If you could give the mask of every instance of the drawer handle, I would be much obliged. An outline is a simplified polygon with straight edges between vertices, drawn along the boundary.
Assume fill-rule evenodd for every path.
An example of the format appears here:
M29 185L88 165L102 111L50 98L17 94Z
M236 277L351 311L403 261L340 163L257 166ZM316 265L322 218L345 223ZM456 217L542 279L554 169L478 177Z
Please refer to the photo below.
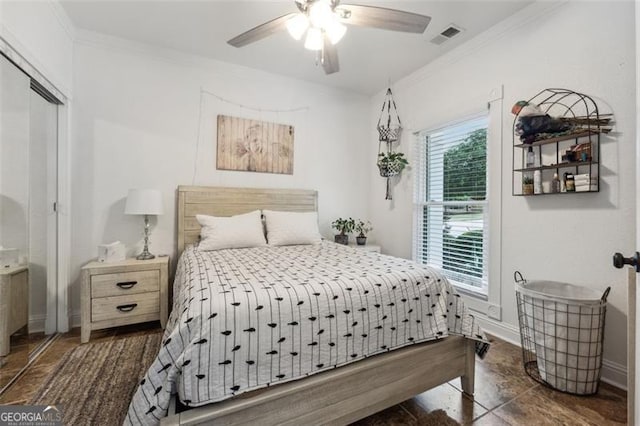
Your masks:
M131 312L136 306L137 308L137 303L134 303L130 304L116 306L118 307L116 308L122 312Z
M130 289L137 284L137 281L129 281L125 282L120 282L116 284L116 285L122 289Z

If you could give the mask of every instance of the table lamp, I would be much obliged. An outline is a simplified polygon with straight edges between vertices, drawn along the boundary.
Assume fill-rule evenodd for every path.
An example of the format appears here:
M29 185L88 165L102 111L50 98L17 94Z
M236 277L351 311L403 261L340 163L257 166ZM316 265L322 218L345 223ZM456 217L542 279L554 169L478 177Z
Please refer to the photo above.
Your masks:
M149 215L159 215L163 214L162 194L159 190L147 189L129 189L126 201L125 214L132 215L144 215L144 221L145 225L144 232L144 251L135 258L139 260L149 260L156 257L148 251L148 247L150 226L149 223Z

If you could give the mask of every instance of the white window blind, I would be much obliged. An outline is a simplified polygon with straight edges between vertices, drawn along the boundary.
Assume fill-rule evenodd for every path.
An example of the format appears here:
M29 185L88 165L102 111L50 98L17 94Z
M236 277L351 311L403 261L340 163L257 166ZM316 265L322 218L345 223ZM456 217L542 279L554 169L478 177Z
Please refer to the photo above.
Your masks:
M487 137L488 115L475 118L439 129L419 133L417 146L419 163L415 199L415 223L414 254L416 261L438 268L455 284L474 292L487 293L487 239L488 235L487 172Z

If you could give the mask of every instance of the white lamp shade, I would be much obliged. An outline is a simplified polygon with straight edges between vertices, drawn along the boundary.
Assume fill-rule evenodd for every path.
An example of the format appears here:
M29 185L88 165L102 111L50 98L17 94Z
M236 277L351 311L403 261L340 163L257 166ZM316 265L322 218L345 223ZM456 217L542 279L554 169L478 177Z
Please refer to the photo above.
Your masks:
M162 194L159 190L147 189L130 189L126 201L125 214L134 215L159 215L163 214Z

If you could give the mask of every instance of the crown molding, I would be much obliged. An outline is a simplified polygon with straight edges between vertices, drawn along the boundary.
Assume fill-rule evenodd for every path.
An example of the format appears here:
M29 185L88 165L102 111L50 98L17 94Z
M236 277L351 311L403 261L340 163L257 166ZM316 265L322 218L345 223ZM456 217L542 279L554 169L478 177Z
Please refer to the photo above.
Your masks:
M48 3L62 28L63 28L72 43L75 39L77 30L75 26L63 7L58 0L48 0Z
M554 12L570 2L570 0L538 0L462 44L434 60L418 70L401 79L394 85L398 91L408 89L420 83L446 68L485 48L498 40L509 36L528 24ZM371 97L376 99L384 95L385 88Z

